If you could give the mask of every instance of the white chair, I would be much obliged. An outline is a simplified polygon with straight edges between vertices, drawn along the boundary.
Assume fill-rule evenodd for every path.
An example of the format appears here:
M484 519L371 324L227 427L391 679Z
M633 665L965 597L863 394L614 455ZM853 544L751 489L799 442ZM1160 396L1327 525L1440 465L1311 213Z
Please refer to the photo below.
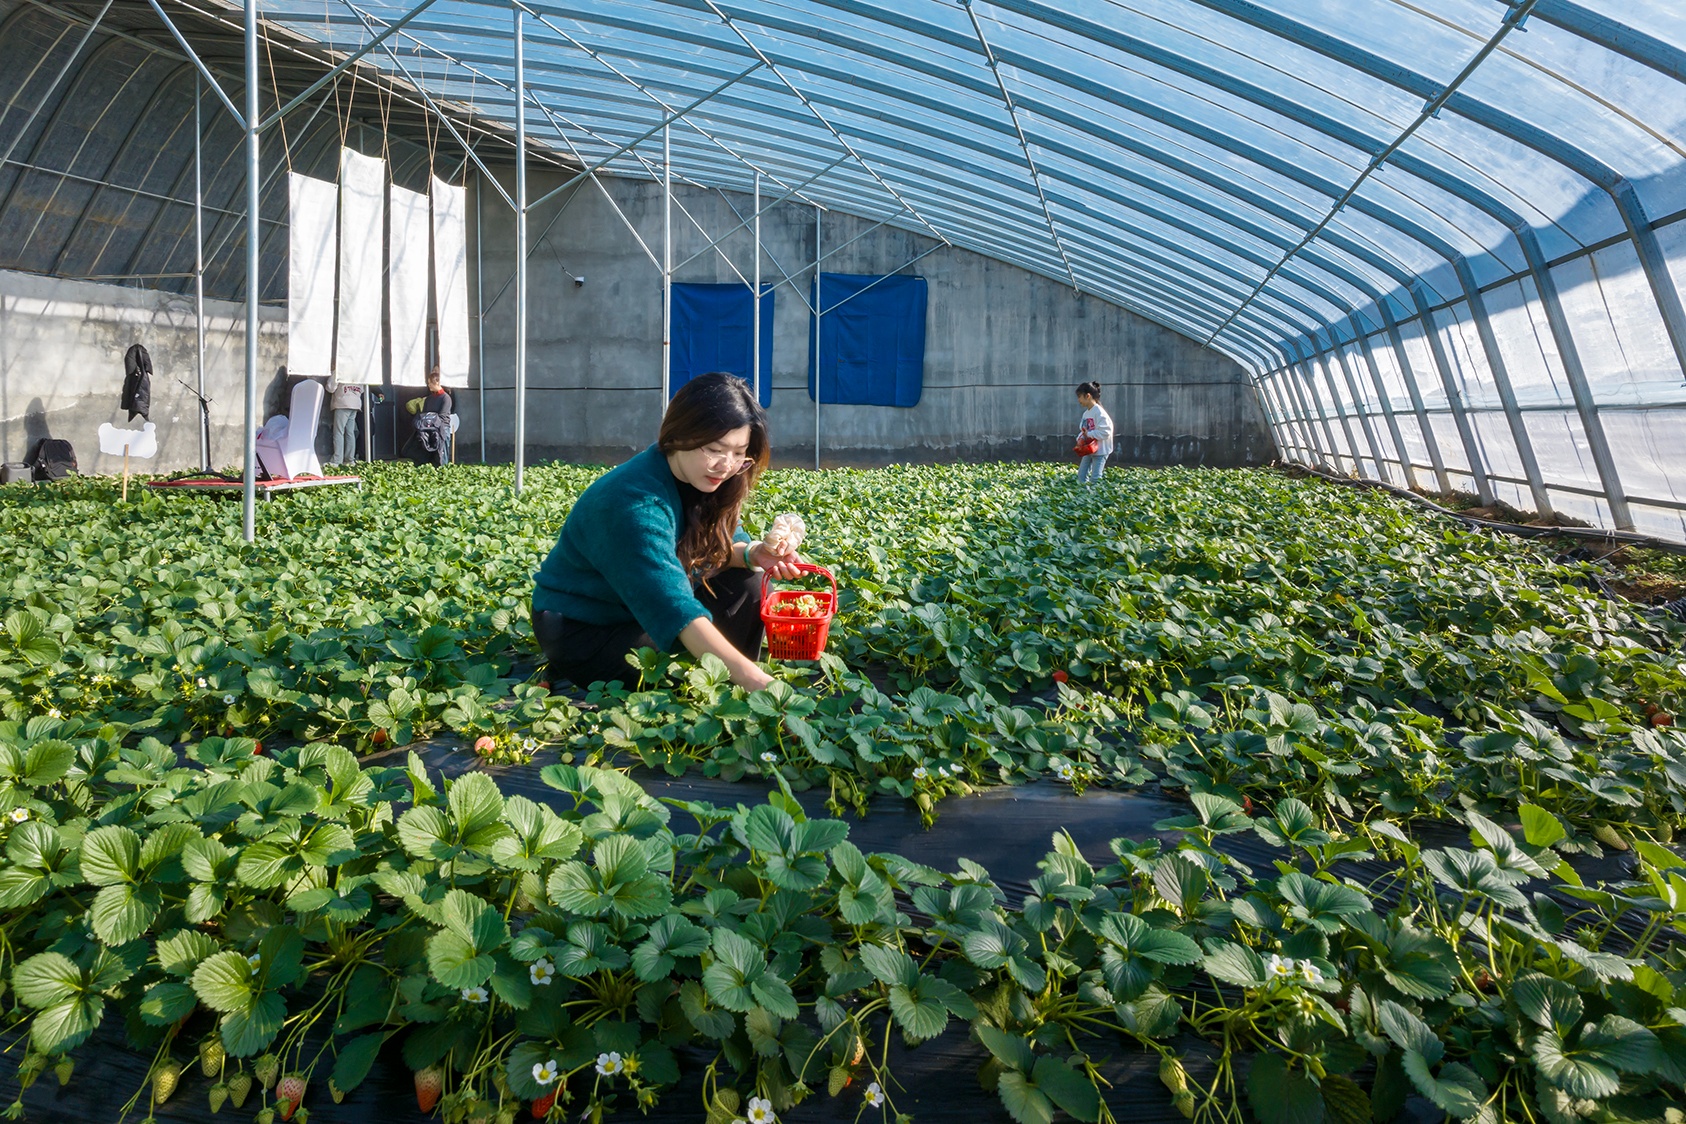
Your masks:
M261 464L272 478L289 479L307 475L322 476L322 468L315 446L324 399L324 389L319 381L306 379L298 383L292 390L288 415L272 417L259 432L256 442L256 451Z

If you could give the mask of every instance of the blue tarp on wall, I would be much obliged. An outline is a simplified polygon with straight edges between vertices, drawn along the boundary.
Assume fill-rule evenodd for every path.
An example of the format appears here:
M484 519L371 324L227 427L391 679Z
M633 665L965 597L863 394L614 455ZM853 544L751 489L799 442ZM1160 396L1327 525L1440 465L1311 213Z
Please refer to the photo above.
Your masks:
M879 276L824 273L821 278L821 307L819 341L819 387L821 404L851 404L914 407L922 394L928 288L925 278L899 275ZM815 395L814 330L810 319L808 381L810 399Z
M741 284L710 284L676 283L672 286L672 353L670 365L670 396L693 377L716 371L729 372L753 384L753 357L750 343L753 332L754 305L748 287ZM772 360L774 296L772 285L763 285L761 300L761 375L760 402L764 407L770 405Z

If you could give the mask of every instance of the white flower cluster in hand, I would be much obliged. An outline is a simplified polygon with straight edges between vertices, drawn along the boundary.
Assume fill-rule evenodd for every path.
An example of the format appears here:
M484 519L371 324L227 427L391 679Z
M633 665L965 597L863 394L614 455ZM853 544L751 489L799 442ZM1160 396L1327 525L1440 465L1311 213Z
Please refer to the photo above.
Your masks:
M763 535L763 543L777 554L785 554L797 551L805 538L806 530L805 522L802 516L792 513L786 513L775 517L771 526Z
M1280 981L1292 981L1297 978L1311 984L1321 983L1323 979L1320 969L1308 959L1297 961L1291 958L1285 958L1273 953L1266 964L1267 979L1273 982Z

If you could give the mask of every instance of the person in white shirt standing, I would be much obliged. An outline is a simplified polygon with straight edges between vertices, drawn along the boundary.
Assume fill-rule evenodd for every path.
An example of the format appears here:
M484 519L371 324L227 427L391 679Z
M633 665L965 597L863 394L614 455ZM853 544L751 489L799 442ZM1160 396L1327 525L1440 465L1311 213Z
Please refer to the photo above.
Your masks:
M1099 402L1101 389L1097 381L1088 381L1079 385L1076 392L1079 403L1084 408L1077 436L1080 449L1087 440L1094 443L1094 450L1080 457L1078 483L1097 483L1101 478L1107 460L1113 450L1113 420Z
M338 383L337 373L330 373L327 388L330 394L333 413L332 438L332 458L327 462L331 465L352 464L356 459L357 417L362 411L364 387L357 384Z

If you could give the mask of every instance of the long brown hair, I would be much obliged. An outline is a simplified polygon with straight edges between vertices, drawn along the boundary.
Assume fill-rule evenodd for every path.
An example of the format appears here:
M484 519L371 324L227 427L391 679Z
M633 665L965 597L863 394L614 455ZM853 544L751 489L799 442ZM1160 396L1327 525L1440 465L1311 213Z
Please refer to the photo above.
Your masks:
M688 572L699 572L706 578L725 568L730 560L734 532L739 524L743 503L770 462L770 446L766 415L743 379L716 371L690 380L673 396L659 431L657 446L664 455L698 449L718 440L731 430L748 426L750 437L745 468L711 493L702 493L686 507L684 529L677 545L678 557Z

